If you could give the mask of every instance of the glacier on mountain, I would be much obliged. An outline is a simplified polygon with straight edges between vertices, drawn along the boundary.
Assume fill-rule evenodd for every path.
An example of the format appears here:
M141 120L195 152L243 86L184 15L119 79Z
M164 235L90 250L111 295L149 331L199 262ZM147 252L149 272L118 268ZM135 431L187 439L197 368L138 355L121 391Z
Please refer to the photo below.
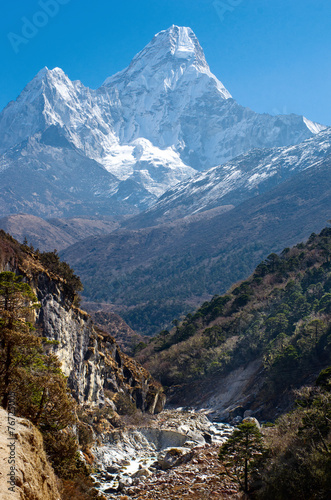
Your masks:
M197 174L193 177L176 185L163 194L156 203L132 221L128 221L128 227L142 227L146 225L154 225L193 215L204 211L223 206L228 208L238 205L247 199L251 198L271 189L302 171L322 164L331 154L331 127L299 144L280 148L262 149L255 149L241 155L224 164Z

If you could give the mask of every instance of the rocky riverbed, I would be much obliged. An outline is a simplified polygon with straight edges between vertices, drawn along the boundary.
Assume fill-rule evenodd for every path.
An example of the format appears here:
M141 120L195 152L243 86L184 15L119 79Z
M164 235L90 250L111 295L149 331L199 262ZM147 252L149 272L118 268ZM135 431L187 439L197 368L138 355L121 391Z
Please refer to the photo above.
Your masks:
M227 424L211 422L203 412L189 411L178 409L164 411L152 419L148 425L116 430L101 437L103 446L96 446L93 451L97 468L97 472L94 476L97 488L109 499L117 498L134 499L151 499L180 498L179 493L185 498L189 490L195 491L194 496L190 493L191 498L216 498L205 496L197 496L204 490L222 491L226 496L228 490L236 494L232 486L227 486L219 477L220 465L217 459L217 453L220 445L232 433L232 427Z
M179 500L183 499L198 500L238 500L243 497L238 491L238 486L226 477L220 476L221 468L218 459L219 446L208 444L202 447L198 447L194 449L194 457L187 463L166 471L157 471L151 476L142 478L139 482L131 487L126 489L119 498L122 500Z

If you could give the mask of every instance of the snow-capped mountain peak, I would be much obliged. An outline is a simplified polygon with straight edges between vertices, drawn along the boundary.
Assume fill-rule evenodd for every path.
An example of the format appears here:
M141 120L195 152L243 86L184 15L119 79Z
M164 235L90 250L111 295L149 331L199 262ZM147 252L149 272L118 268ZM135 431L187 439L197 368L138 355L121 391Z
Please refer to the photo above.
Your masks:
M82 128L86 119L91 116L91 107L87 109L86 102L89 102L90 89L86 88L79 82L72 82L61 68L49 69L45 66L26 86L16 100L9 103L0 115L0 127L1 133L0 151L4 151L52 125L56 125L68 130L68 136L76 146L84 150L85 146L75 132L76 128Z
M24 99L30 99L31 102L36 94L44 93L47 88L51 88L55 90L61 88L70 87L72 83L62 69L57 67L51 70L44 66L37 74L26 86L16 101L19 102ZM66 91L64 96L68 97Z
M186 27L179 27L174 25L168 30L168 34L171 35L172 48L171 51L174 56L180 58L185 58L194 57L197 55L201 56L203 53L200 45L192 30ZM203 62L206 64L204 56L203 57Z
M227 91L221 82L212 74L208 65L202 48L193 31L187 27L180 27L173 25L167 30L159 32L146 47L135 56L128 68L105 80L104 87L115 87L121 90L130 86L130 88L137 87L141 90L150 91L161 93L176 90L191 84L198 90L197 94L201 95L211 83L218 92L219 97L224 99L231 98L231 94Z
M140 54L145 55L150 52L154 52L158 55L158 59L165 57L170 53L174 58L189 60L198 64L202 67L209 68L205 58L204 53L200 44L192 29L188 27L181 27L173 25L169 29L159 32Z
M46 79L61 78L59 79L67 78L65 73L64 72L61 68L57 67L50 69L46 66L40 70L37 74L35 78L36 79L42 79L42 80Z
M146 47L135 56L127 68L107 79L99 89L93 90L86 87L79 81L71 81L61 68L43 68L25 88L17 99L8 104L0 115L0 152L4 153L14 147L21 148L20 144L36 134L42 134L52 126L61 131L63 137L90 159L95 160L127 185L132 181L150 193L154 199L170 187L189 177L197 170L201 171L223 163L240 154L256 147L262 148L295 144L318 133L323 127L297 115L279 116L261 115L236 103L221 82L211 72L198 39L190 28L172 25L169 29L159 32Z

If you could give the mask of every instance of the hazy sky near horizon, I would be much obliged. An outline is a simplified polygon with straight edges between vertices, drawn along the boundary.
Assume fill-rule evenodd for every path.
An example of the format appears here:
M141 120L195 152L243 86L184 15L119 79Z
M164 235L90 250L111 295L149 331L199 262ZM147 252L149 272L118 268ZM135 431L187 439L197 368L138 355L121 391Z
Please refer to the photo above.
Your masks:
M99 87L107 77L126 67L134 56L149 42L156 33L174 24L192 27L200 42L212 71L222 82L239 103L256 111L274 114L300 113L312 120L331 126L331 69L330 65L331 45L331 0L124 0L118 1L90 0L18 0L3 3L0 21L0 55L1 59L0 86L0 109L17 96L42 67L61 67L72 80L81 80L84 85L94 88Z

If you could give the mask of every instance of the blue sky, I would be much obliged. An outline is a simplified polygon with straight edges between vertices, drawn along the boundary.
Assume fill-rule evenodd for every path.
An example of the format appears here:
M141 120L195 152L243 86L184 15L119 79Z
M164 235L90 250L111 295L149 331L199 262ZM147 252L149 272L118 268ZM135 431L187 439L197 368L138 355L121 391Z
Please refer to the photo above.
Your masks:
M330 63L331 47L331 0L121 0L117 2L102 0L18 0L10 3L3 1L0 23L1 42L0 47L1 67L0 80L0 109L17 96L26 85L42 67L61 67L71 79L78 79L88 86L96 88L109 76L127 66L134 55L146 45L156 33L174 24L192 27L203 48L212 71L228 89L238 102L259 112L304 114L308 118L331 126L331 67Z

